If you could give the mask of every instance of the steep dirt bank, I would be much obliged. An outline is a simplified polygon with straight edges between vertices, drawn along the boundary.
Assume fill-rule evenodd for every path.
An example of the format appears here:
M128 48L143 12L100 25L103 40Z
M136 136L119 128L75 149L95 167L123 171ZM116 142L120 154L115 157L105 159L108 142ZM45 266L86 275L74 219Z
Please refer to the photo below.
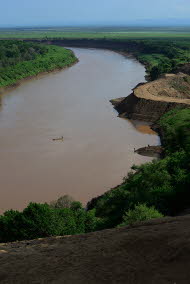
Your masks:
M186 107L190 107L190 77L186 75L181 73L176 75L172 74L165 75L164 77L155 81L143 84L139 84L128 97L112 100L111 101L114 106L119 113L120 116L125 117L136 120L140 120L152 122L156 122L161 116L170 110L177 107L182 108Z
M189 283L190 275L190 215L182 217L161 219L139 224L131 228L123 228L107 230L83 235L27 241L0 245L0 283L66 283L101 283L154 284L185 284Z

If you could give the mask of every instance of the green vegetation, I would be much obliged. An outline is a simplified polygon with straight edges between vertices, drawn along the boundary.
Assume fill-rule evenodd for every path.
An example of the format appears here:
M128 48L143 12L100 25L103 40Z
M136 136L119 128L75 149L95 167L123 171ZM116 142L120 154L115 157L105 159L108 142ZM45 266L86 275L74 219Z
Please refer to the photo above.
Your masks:
M0 41L0 88L16 84L20 80L27 77L36 75L42 72L51 71L57 68L62 68L70 65L76 61L76 57L74 55L72 51L56 46L46 46L41 44L35 43L29 43L21 41L9 41Z
M189 144L190 140L189 135L190 113L190 109L185 109L181 110L174 110L164 115L160 121L160 126L162 127L164 134L164 146L166 147L167 153L164 159L155 161L138 166L132 166L133 171L129 173L120 186L107 192L98 198L91 201L88 205L88 209L96 209L96 216L102 220L100 228L109 228L114 227L122 223L123 217L126 212L130 212L136 208L135 206L141 204L145 204L149 207L153 207L159 212L164 215L175 215L184 210L190 206L190 157Z
M164 40L150 40L146 40L136 41L137 49L135 53L136 57L143 63L146 65L149 76L151 80L157 79L161 74L168 73L175 71L177 67L186 63L190 62L190 41L186 40L187 41L169 40L170 39Z
M75 27L55 28L51 28L20 28L15 29L1 28L0 31L0 38L9 38L7 39L14 38L12 39L19 38L21 39L26 38L30 39L39 38L37 39L46 38L79 38L98 39L96 38L103 39L105 38L110 39L131 39L160 38L190 38L190 27L168 28L145 28L141 27L137 28L133 27L129 28L125 27L95 27L97 28L89 27L90 28L84 27Z
M127 211L123 218L123 222L119 225L119 227L122 226L131 225L137 223L135 222L139 222L156 218L161 218L164 216L158 212L154 207L147 207L146 204L140 204L135 206L134 210L131 210Z
M188 108L186 109L179 110L175 109L171 111L166 114L161 118L159 123L163 131L164 135L163 140L164 146L168 154L178 151L185 150L188 155L190 152L190 109Z
M99 222L95 216L95 210L87 211L81 207L83 206L78 202L67 202L67 196L63 197L62 208L60 205L60 198L58 202L59 205L57 209L56 204L53 206L46 204L30 203L22 212L10 210L5 212L4 215L0 216L0 242L4 242L20 240L31 239L42 237L56 236L76 234L80 234L93 231L96 229L96 224Z
M14 29L0 29L0 38L7 39L24 39L59 40L69 39L86 40L94 40L95 42L99 40L109 43L112 49L111 42L118 42L123 43L123 48L117 48L121 50L132 52L140 61L146 65L149 77L152 80L158 78L161 74L173 71L180 65L190 61L190 28L186 27L174 28L124 28L120 27L116 28L112 27L103 28L73 28L44 28Z

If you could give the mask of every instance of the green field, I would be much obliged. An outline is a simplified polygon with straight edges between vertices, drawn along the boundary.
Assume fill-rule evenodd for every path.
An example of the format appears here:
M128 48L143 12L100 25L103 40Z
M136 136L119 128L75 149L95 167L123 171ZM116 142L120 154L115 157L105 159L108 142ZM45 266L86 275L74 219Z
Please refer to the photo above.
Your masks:
M100 39L104 38L111 39L135 39L156 38L162 39L173 38L179 38L177 39L186 38L190 38L190 28L148 28L150 29L144 28L124 28L120 27L116 28L117 27L87 28L71 28L30 28L4 29L0 29L0 38L5 38L3 39L10 38L30 39L55 38L77 38Z

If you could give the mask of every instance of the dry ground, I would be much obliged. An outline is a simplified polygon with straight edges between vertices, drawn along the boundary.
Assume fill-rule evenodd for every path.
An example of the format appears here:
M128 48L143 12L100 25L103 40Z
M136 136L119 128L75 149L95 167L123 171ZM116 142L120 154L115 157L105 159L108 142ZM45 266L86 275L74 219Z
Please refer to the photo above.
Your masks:
M134 89L134 94L139 98L149 99L155 101L159 101L172 102L190 104L190 76L181 73L177 74L167 74L161 78L157 80L141 85Z

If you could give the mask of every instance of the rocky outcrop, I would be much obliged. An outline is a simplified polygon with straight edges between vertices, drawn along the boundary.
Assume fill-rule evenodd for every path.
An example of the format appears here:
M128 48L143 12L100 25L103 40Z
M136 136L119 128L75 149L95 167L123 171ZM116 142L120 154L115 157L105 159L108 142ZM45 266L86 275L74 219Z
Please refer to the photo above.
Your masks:
M135 148L134 151L134 152L144 156L146 156L158 158L162 157L162 156L164 152L164 150L162 146L152 146L148 145L148 146L140 148L136 150Z
M169 74L158 80L151 82L143 84L138 85L128 97L112 100L111 101L114 106L119 113L120 116L126 117L130 119L147 121L152 122L156 121L164 114L170 110L176 108L176 107L181 108L190 107L190 77L184 74Z
M133 226L101 231L88 234L75 236L55 237L43 239L4 244L0 244L0 283L12 283L16 284L35 283L60 283L71 284L75 283L82 284L86 283L91 284L95 283L148 284L163 284L176 283L185 284L189 283L190 275L190 216L172 218L164 218L139 224Z

